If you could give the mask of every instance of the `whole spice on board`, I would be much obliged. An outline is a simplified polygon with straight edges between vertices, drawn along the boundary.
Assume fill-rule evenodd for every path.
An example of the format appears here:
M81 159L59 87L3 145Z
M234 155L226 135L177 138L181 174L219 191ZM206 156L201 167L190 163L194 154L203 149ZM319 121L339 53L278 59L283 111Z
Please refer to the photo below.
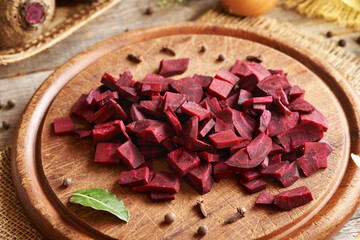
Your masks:
M231 217L226 220L225 219L225 224L230 224L235 222L241 218L245 217L246 209L243 207L239 208L237 208L237 211L235 215Z
M164 217L165 222L170 223L174 222L176 219L176 215L172 212L168 212L170 213L167 213Z

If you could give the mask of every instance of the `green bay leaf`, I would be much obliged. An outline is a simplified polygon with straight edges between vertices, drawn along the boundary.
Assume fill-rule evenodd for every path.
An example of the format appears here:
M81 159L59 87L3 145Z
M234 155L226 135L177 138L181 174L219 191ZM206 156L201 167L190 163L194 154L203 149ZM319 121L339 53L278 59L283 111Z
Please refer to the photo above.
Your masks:
M106 211L111 213L119 218L124 221L129 222L129 213L125 207L122 201L118 199L115 195L110 193L104 189L92 188L94 189L81 189L76 191L72 194L70 198L70 202L93 208L93 209Z

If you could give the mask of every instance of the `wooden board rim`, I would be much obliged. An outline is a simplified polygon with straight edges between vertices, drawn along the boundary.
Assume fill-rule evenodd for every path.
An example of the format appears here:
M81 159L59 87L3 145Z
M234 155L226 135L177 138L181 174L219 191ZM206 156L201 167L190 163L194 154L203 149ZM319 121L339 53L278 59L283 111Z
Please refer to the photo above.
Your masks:
M351 153L359 154L359 113L360 105L356 95L347 81L332 67L314 54L307 51L299 46L286 43L281 39L271 39L271 33L250 28L234 29L234 26L228 24L223 26L209 24L187 23L176 23L142 29L118 35L94 46L75 56L52 74L37 91L30 101L22 117L13 146L12 157L12 171L14 184L18 195L23 206L35 225L45 237L70 238L86 238L95 236L90 233L90 237L85 235L83 223L75 222L67 223L63 221L60 227L57 221L62 219L51 201L52 196L48 196L47 192L42 189L42 173L36 156L37 150L37 134L41 126L39 119L43 119L49 106L59 90L74 76L88 65L112 51L131 42L144 40L144 36L151 38L165 35L176 35L179 30L201 28L206 30L208 34L220 34L253 40L281 51L301 62L307 62L306 66L311 70L319 70L328 77L326 81L337 97L342 96L346 100L340 103L344 109L351 127ZM327 228L325 227L314 237L325 236L329 237L337 232L355 210L359 203L360 190L346 188L342 190L341 196L351 203L345 208L351 210L344 214L332 218ZM360 179L360 171L351 160L347 169L347 173L343 181L352 182ZM332 199L336 204L340 198L340 195L335 194ZM50 209L38 207L44 201L43 205L50 206ZM289 237L288 232L279 237ZM319 218L323 211L315 215ZM34 203L40 203L36 207ZM42 221L34 221L38 218Z

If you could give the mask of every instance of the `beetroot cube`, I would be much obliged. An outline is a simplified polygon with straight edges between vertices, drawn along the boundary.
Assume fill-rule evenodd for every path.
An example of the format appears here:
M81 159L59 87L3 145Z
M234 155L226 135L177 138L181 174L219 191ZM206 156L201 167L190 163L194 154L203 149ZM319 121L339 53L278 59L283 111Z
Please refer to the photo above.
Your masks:
M210 118L211 119L206 120L200 125L199 130L199 136L202 138L204 138L211 130L215 125L215 121L214 120Z
M281 158L281 154L274 154L276 155L271 155L269 158L269 165L276 164L276 163L280 163L282 159Z
M119 120L113 120L113 121L102 123L94 125L93 128L96 129L102 128L110 126L116 126L121 122L123 121Z
M219 99L226 99L229 94L231 91L234 85L226 81L220 79L214 78L207 90L207 93L218 98Z
M312 122L320 125L321 126L322 126L324 132L326 132L328 128L328 124L326 119L319 111L315 109L313 112L309 113L301 113L300 116L300 123L307 123Z
M217 99L218 98L212 97L214 98L210 98L205 100L206 104L206 107L205 108L209 110L212 114L216 114L217 112L221 111L221 108Z
M318 141L323 138L323 132L322 127L318 124L310 122L309 123L305 123L297 125L293 128L286 131L282 133L277 136L280 142L283 146L285 150L295 149L304 145L306 143L304 142L309 142Z
M110 142L116 140L114 139L119 139L122 135L121 131L119 127L115 125L110 125L102 128L95 128L92 130L93 138L93 143L96 144L100 142Z
M160 84L162 85L161 92L168 91L169 89L169 83L173 82L175 80L164 78L163 76L156 74L154 74L150 73L146 75L142 81L142 83L162 83Z
M119 79L117 80L116 85L118 86L133 87L135 83L132 79L133 79L133 76L131 72L129 71L125 71L124 73L119 75Z
M305 175L308 176L310 175L318 169L321 168L326 168L327 166L326 142L306 142L304 147L305 151L304 155L296 160L298 161L298 162Z
M245 171L239 171L238 173L240 177L241 178L247 181L250 181L260 177L261 175L259 171L255 170L247 170Z
M120 96L128 101L133 102L137 102L139 98L139 97L135 88L131 87L119 86L117 86L117 91L119 95Z
M291 86L289 83L283 76L279 75L270 75L265 78L257 84L257 87L267 94L275 97L278 94L274 94L275 90L276 92L278 88L284 89L287 89L291 87Z
M150 143L152 144L138 144L140 151L143 155L144 156L148 159L159 157L163 155L166 151L162 144L156 144L155 146L155 143Z
M284 174L289 164L289 162L288 161L284 161L279 163L273 164L261 170L261 174L264 176L271 177L281 178Z
M230 167L237 170L241 170L250 169L255 167L261 164L265 158L267 154L265 154L267 151L256 159L250 159L248 154L245 148L241 149L231 156L225 163Z
M73 133L75 130L74 124L73 123L70 117L66 116L65 117L55 118L54 121L54 129L55 135L65 135Z
M313 106L308 102L301 97L302 98L297 98L291 102L289 106L287 107L292 111L296 111L305 112L309 113L315 110L314 106Z
M72 111L71 113L76 116L82 117L83 119L87 119L88 117L94 113L95 109L89 105L88 104L86 101L87 96L86 94L82 94L72 109Z
M201 163L200 165L190 171L185 175L185 179L189 182L191 186L195 188L200 194L204 194L210 191L213 183L212 172L212 167L210 163Z
M91 89L86 98L86 101L89 106L94 107L95 107L97 102L96 98L99 97L100 97L100 92L97 90Z
M221 161L213 164L213 173L214 179L218 179L223 178L235 176L235 174L236 174L234 169L229 167L225 162Z
M171 152L167 155L167 160L169 167L173 169L179 176L183 176L194 168L200 164L200 160L196 153L193 152L183 147L181 147Z
M119 147L116 150L117 155L119 156L121 160L127 167L131 169L135 169L145 162L144 157L135 144L132 143L130 139L127 142L123 144Z
M145 113L143 109L139 103L133 103L130 109L130 117L132 121L137 121L146 119L150 118Z
M111 99L106 103L106 105L113 113L113 118L123 120L127 118L127 117L124 111L121 107L115 100Z
M224 131L210 135L209 134L209 139L216 148L216 149L227 148L238 145L240 143L240 139L239 138L233 131L229 130L225 131Z
M240 106L246 101L252 98L253 98L252 92L251 94L250 92L243 89L240 89L238 101L238 105Z
M261 177L250 181L242 180L244 179L239 179L239 184L243 187L249 192L251 193L255 193L261 191L265 189L267 184L265 180Z
M297 85L296 85L292 86L292 87L289 93L290 94L288 94L291 99L295 99L301 97L303 97L305 93L306 92Z
M218 123L220 119L222 121L223 121L227 127L225 128L227 129L234 130L233 117L233 109L229 108L231 107L227 107L222 110L217 112L216 115L216 119Z
M267 128L267 135L270 137L276 136L296 126L298 122L299 118L299 113L297 112L293 112L289 114L278 114L277 112L273 111L272 110L271 117L269 124Z
M213 150L213 146L204 141L198 139L188 138L187 138L185 142L185 146L192 151L208 151Z
M172 128L178 136L182 135L182 128L181 124L178 119L176 115L170 107L168 107L164 112L167 119Z
M215 77L215 78L223 80L228 82L233 85L234 85L238 82L239 78L224 68L222 66L219 71L217 73Z
M177 148L175 144L168 138L165 139L160 143L170 152L176 149Z
M272 96L267 96L265 97L256 97L250 98L250 99L243 102L242 105L242 106L246 108L251 106L255 104L266 104L264 105L272 103L273 99Z
M255 203L257 204L264 205L269 205L273 204L275 196L274 195L269 193L264 190L259 196Z
M91 130L85 129L78 129L74 131L75 133L79 134L79 137L82 138L91 136L92 132Z
M256 129L256 124L257 124L256 120L244 113L239 111L233 110L233 124L238 135L249 140L251 140L253 137L254 133Z
M196 103L199 103L203 97L204 92L202 86L196 81L192 78L187 77L173 82L169 86L175 90L175 91L180 93L186 95L188 101L192 101Z
M116 149L122 145L121 143L98 143L96 147L96 149L94 161L95 163L108 164L119 164L120 162L120 160L116 154Z
M109 90L105 92L100 94L100 95L94 97L94 101L95 101L98 108L100 108L106 104L110 99L116 100L118 99L118 95L117 92L112 92Z
M282 185L283 187L287 187L291 185L299 179L299 173L296 161L294 161L287 165L287 166L284 173L281 178L276 178Z
M207 162L219 162L220 160L220 155L218 154L214 154L207 152L203 151L205 152L199 152L198 155L199 157Z
M172 173L162 172L158 172L160 173L155 174L155 176L148 184L140 186L133 187L132 190L135 192L153 191L157 191L169 193L176 193L179 191L180 187L180 182L178 176Z
M145 167L134 170L127 171L123 171L120 173L120 177L119 184L123 186L135 186L147 184L149 180L149 168Z
M153 82L148 82L146 83L142 83L142 87L141 90L142 94L150 92L160 92L162 89L162 85L161 83Z
M238 151L239 150L246 147L250 144L250 141L247 139L243 138L239 138L240 142L239 145L231 147L230 150L230 155L232 155Z
M265 132L270 122L271 117L271 113L270 111L265 109L262 113L260 117L258 130L261 132Z
M163 111L169 108L170 107L173 112L174 110L174 112L185 102L187 98L186 95L178 93L166 92L163 100L159 105L159 111Z
M106 121L112 116L113 112L105 105L97 111L88 117L88 122L97 124L102 123Z
M141 100L140 105L145 112L158 119L161 118L161 112L158 111L158 107L160 103L161 100L160 99L155 99L157 100L144 101L142 101Z
M273 142L272 145L272 149L269 154L270 155L281 154L286 153L286 150L284 149L279 145Z
M199 122L197 117L195 116L187 120L184 126L184 130L183 135L184 137L189 138L196 139L198 134L198 122Z
M210 116L211 114L209 110L203 108L197 104L193 102L186 102L181 105L181 110L187 114L191 116L197 116L199 120L200 121L201 121Z
M138 133L137 136L147 140L147 141L152 142L159 143L163 141L165 139L169 137L173 136L173 132L170 127L168 123L164 122L160 122L158 123L153 123L152 125Z
M180 59L164 60L166 59L161 60L159 70L159 74L165 77L170 77L176 75L178 75L184 73L187 69L189 62L189 58L182 58L184 59Z
M272 142L271 138L264 134L265 133L260 133L257 137L252 140L250 144L246 147L246 149L249 155L250 159L255 159L261 157L259 156L263 156L263 158L271 151L272 147Z
M117 84L117 79L115 78L109 74L108 73L104 73L102 77L101 82L103 84L107 87L113 91L116 91L117 89L116 82Z
M263 81L266 77L271 76L271 73L265 68L262 65L255 62L249 62L251 63L247 63L246 62L247 66L252 73L256 77L258 82L259 82Z
M199 83L201 85L203 89L207 89L211 83L211 82L213 78L210 76L206 76L195 74L193 77L193 79Z
M276 195L274 199L274 204L284 210L290 210L297 207L304 205L312 201L313 199L310 191L306 186L302 186L297 188L282 192Z
M175 198L175 194L173 193L162 192L156 191L151 191L150 193L150 197L153 202L161 202L165 201L174 200Z
M249 68L247 64L247 63L244 62L240 60L236 60L234 65L233 66L231 70L231 73L239 76L244 77L248 76L252 74L252 72Z

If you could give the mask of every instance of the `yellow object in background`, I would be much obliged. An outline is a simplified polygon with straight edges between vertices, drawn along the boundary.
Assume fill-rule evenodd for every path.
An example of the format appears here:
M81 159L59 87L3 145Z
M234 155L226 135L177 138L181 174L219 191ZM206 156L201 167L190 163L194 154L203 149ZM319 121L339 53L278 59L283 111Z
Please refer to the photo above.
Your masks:
M240 16L259 16L268 12L277 4L278 0L223 0L221 1L223 6L229 13Z
M342 0L344 3L358 11L360 11L360 0Z

